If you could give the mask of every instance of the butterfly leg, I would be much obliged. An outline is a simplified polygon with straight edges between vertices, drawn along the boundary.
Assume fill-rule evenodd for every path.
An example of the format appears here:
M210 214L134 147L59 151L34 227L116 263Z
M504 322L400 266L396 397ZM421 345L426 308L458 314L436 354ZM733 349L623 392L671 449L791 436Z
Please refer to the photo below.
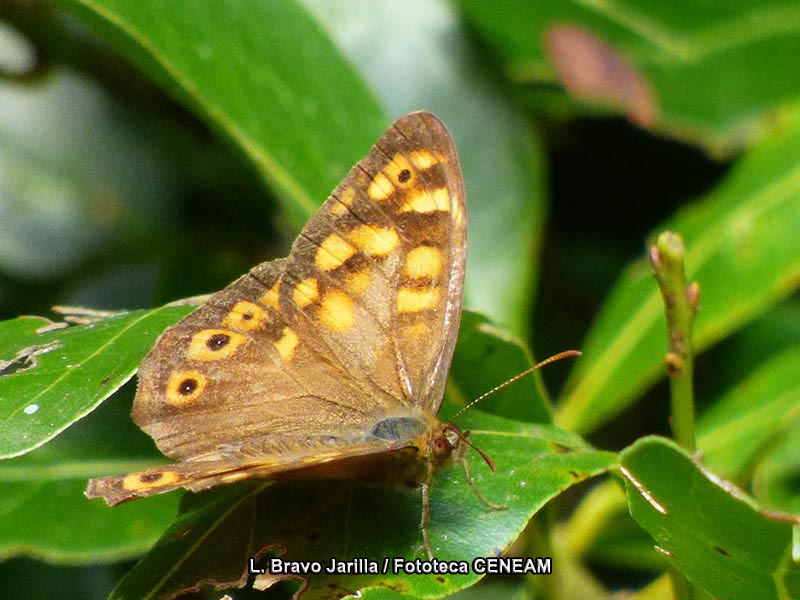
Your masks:
M460 460L464 470L467 482L470 487L480 501L493 510L504 510L509 509L507 505L496 504L486 499L479 491L472 478L466 457L462 457Z
M420 523L420 527L422 534L425 548L429 559L433 560L434 556L431 547L427 529L427 525L429 509L429 484L424 482L421 486L422 494L422 514Z
M427 473L426 480L421 484L422 504L422 511L420 523L420 527L422 534L425 548L429 559L433 560L434 557L427 529L428 518L429 514L429 491L433 476L433 464L429 461L427 464Z

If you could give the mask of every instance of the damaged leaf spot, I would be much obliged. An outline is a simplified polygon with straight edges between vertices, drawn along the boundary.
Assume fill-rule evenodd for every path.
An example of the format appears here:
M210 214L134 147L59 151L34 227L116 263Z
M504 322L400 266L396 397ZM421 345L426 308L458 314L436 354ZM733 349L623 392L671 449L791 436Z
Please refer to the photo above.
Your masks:
M61 347L60 342L52 342L52 343L25 348L19 351L14 358L6 361L0 360L0 376L4 376L29 370L38 367L38 357Z
M86 325L92 324L107 319L124 314L124 311L117 311L99 310L82 307L64 306L53 306L52 310L60 314L64 315L64 322Z
M69 327L69 323L65 322L61 322L49 321L47 324L35 330L35 334L42 334L53 331L63 329Z

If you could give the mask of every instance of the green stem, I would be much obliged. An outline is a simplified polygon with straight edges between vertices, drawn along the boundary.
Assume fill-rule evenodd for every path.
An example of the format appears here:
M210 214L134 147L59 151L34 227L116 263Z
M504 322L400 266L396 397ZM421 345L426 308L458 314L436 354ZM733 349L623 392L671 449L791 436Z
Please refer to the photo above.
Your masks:
M661 234L654 245L650 247L650 260L664 300L668 335L668 350L665 356L665 361L670 384L671 402L671 425L674 438L683 448L692 453L696 452L695 437L695 415L693 391L693 357L691 332L700 294L699 287L696 282L687 286L684 268L685 249L682 238L677 234L668 231Z

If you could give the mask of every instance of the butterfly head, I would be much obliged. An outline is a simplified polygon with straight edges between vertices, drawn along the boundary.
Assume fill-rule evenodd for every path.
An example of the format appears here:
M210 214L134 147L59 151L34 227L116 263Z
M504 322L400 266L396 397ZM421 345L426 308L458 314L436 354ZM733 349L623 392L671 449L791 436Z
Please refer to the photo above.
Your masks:
M429 444L431 456L439 460L447 460L452 459L457 462L463 462L466 447L472 448L480 455L493 472L495 471L495 465L491 458L482 450L470 441L470 431L463 431L451 422L443 425L441 432L432 436Z
M433 429L427 441L427 454L433 462L438 466L462 460L465 448L459 430L449 424L445 424L439 423L437 427Z
M445 460L451 457L454 449L460 445L459 441L450 431L444 431L432 437L429 443L430 453L436 460Z

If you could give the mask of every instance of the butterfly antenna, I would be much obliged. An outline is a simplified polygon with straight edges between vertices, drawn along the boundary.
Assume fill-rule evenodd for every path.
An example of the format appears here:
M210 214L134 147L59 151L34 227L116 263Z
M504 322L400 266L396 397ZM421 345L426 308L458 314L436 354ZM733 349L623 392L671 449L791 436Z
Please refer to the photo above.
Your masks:
M564 358L581 356L582 352L575 350L564 351L545 359L531 367L518 374L489 390L463 407L452 417L451 422L467 410L485 398L491 395L546 365L555 362ZM475 447L470 444L471 447Z

